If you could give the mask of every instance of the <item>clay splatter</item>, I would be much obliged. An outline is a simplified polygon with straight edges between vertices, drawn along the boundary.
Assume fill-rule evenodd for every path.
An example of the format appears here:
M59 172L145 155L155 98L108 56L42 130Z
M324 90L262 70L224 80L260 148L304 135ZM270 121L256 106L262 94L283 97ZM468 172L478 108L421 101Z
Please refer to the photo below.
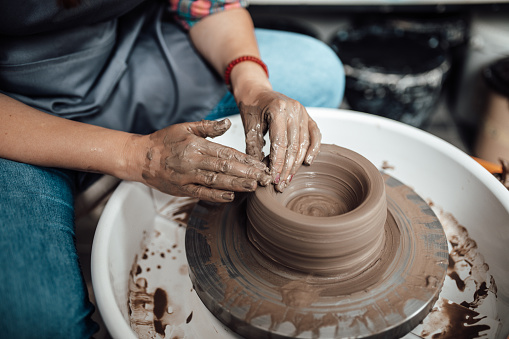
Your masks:
M184 227L186 226L192 211L198 200L194 198L180 197L168 197L167 203L156 212L177 223L179 226Z
M477 243L470 237L466 228L460 224L452 214L448 213L437 207L431 202L427 202L435 211L442 224L451 248L447 273L448 277L454 281L458 290L462 292L466 290L467 286L476 286L473 289L472 301L462 301L461 304L466 307L473 309L479 307L491 292L496 298L497 288L494 277L488 274L489 266L485 261L483 256L478 250Z
M462 301L461 305L468 308L474 309L480 306L485 299L486 299L490 292L496 295L497 293L497 288L493 276L491 276L490 281L490 287L488 288L485 281L481 283L479 288L475 291L474 296L474 300L471 302Z
M487 335L486 331L490 330L490 326L483 322L486 317L472 310L442 298L440 298L435 305L431 312L422 324L422 328L419 334L422 338L443 339L456 339L454 338L470 339L484 337Z
M382 170L393 170L396 168L392 165L387 161L383 161L381 167Z
M127 310L131 327L140 338L169 338L174 339L189 338L190 327L194 322L190 321L198 316L191 305L183 301L191 299L192 287L190 280L177 288L171 283L177 281L182 281L182 275L188 274L185 256L174 251L173 256L169 254L172 248L180 248L180 244L184 242L185 229L180 223L188 218L180 212L174 212L178 220L158 219L163 221L156 221L152 231L144 232L143 249L135 258L130 274ZM171 201L176 201L179 206L189 206L181 201L190 202L188 198L176 198ZM186 210L182 207L180 211Z
M161 319L162 319L167 309L168 302L167 295L165 291L159 288L157 288L153 296L153 305L154 303L153 312L155 318L154 321L154 327L157 333L164 335L164 327L163 323Z
M491 337L495 335L500 325L498 321L478 312L482 305L487 299L496 300L497 289L494 277L488 274L489 266L478 249L477 244L469 235L467 229L459 223L457 219L450 213L445 212L431 201L427 201L441 221L450 246L450 253L447 274L446 285L450 296L454 298L454 302L441 297L435 305L432 311L419 327L411 332L423 338L443 339L448 338L470 338Z

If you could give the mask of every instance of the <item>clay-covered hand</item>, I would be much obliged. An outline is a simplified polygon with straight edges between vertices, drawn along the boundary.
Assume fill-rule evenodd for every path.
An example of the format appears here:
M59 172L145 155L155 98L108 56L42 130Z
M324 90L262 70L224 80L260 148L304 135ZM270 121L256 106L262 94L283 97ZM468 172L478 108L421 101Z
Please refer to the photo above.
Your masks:
M292 179L297 170L303 163L310 165L319 152L321 140L321 133L316 123L308 114L306 110L299 102L273 90L268 90L258 93L253 104L248 105L239 101L239 107L246 135L246 153L262 160L264 156L262 149L264 145L264 135L269 131L270 149L270 173L277 190L282 192Z
M210 141L204 138L220 136L225 133L231 126L230 120L226 119L221 121L204 121L173 125L141 138L148 138L148 145L142 177L146 184L163 192L178 196L188 196L210 201L221 202L226 202L234 200L234 192L245 192L255 190L258 182L264 185L270 183L271 178L265 165L253 157L231 148Z

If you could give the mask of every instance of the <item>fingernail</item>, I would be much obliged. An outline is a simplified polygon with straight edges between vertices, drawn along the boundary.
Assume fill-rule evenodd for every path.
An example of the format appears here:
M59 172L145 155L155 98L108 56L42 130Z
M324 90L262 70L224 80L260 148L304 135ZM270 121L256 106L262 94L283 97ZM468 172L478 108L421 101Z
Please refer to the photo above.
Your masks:
M262 186L267 186L272 181L272 177L269 175L265 175L263 174L259 176L258 181Z
M251 191L255 189L256 181L252 180L244 180L243 183L243 187L246 189L252 190Z
M226 119L224 119L222 120L217 122L216 127L215 125L216 129L224 129L226 126Z
M224 193L223 193L221 197L225 200L232 201L233 201L234 197L234 193L232 192L226 192Z
M276 187L277 191L281 192L281 194L286 186L284 181L281 181L280 183L276 185Z
M280 174L278 173L275 178L274 182L276 185L280 183Z
M291 182L294 176L295 175L290 175L288 178L287 182L288 181L289 184Z
M306 164L309 165L313 162L314 159L313 156L311 156L311 155L307 157L305 161Z

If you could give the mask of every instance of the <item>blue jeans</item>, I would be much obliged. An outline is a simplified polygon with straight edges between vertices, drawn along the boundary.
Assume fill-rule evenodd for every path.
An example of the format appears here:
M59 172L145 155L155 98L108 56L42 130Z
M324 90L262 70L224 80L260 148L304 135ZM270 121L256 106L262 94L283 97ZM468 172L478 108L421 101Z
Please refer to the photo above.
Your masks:
M72 171L39 167L0 159L0 338L90 338L98 327L90 318L94 308L89 301L75 246L74 217L74 196L83 178L82 174ZM342 65L332 51L323 43L305 36L295 34L262 30L257 30L257 36L263 59L268 65L273 88L299 101L306 106L338 107L343 96L344 80ZM238 109L231 94L227 94L207 118L216 118L237 113Z
M96 330L98 326L89 319L94 309L88 298L87 290L82 276L75 246L74 229L74 195L77 172L38 167L6 160L0 158L0 316L1 338L89 338Z
M262 60L267 64L269 71L269 78L274 90L284 94L298 101L306 107L321 107L338 108L343 98L345 83L343 66L333 51L325 44L313 38L303 35L287 32L262 29L256 29L256 35ZM211 120L240 113L231 93L227 93L206 118ZM297 63L291 62L297 59Z

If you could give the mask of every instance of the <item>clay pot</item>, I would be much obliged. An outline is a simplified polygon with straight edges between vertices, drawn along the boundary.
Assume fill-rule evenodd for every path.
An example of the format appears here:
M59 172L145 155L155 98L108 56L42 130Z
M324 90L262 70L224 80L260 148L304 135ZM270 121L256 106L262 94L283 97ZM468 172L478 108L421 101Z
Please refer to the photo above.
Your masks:
M377 168L365 158L355 152L338 146L322 144L320 152L312 166L301 166L284 193L276 192L272 185L258 188L248 199L247 208L247 231L250 241L262 254L279 263L296 270L313 274L354 276L374 263L383 247L385 238L384 227L387 216L387 205L383 178Z

